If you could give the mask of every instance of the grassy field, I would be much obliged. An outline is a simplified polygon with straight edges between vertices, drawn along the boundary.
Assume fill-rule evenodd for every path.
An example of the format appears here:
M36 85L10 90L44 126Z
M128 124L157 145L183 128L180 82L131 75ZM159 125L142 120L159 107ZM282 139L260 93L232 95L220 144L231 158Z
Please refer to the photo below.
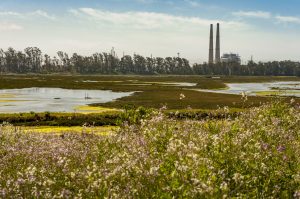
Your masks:
M271 100L265 97L249 97L245 103L240 96L224 94L209 93L187 90L192 88L203 89L219 89L226 88L225 83L248 82L284 81L299 81L300 77L225 77L215 78L200 76L79 76L75 75L73 76L67 75L63 76L49 75L6 75L0 77L0 89L35 87L54 87L72 89L96 89L118 91L140 91L131 96L122 98L113 102L101 104L96 104L92 105L111 108L123 108L127 105L143 106L149 108L159 108L165 105L170 109L185 109L189 107L196 109L216 109L220 107L228 106L234 108L241 108L257 106L261 103ZM164 83L176 83L181 82L196 83L195 87L168 85ZM186 97L179 101L180 94L184 94Z
M65 126L63 127L91 126L95 127L100 126L118 126L123 123L132 121L132 117L136 121L137 121L146 117L148 113L152 111L151 109L139 108L132 108L125 110L116 110L112 109L100 108L100 110L106 110L104 111L99 111L99 107L89 107L87 112L82 113L78 112L74 113L57 113L51 112L33 113L35 112L27 113L18 113L0 114L0 123L9 123L17 126L36 127L43 127L47 126L50 128ZM175 109L163 110L164 115L169 118L178 119L223 119L227 117L235 117L241 112L246 109L242 109L231 108L227 110L221 109L216 110L202 109L187 109L179 110Z
M162 89L160 90L156 90L144 92L138 92L131 96L127 97L111 102L106 103L94 104L94 106L99 106L121 108L129 104L137 106L142 106L150 108L161 108L163 105L170 109L187 109L188 107L194 109L217 109L226 106L234 108L248 108L254 106L258 106L263 103L271 100L265 97L248 97L248 101L244 102L239 95L222 94L201 92L189 90L172 89L168 89L164 90ZM180 94L184 94L185 98L180 101Z
M210 119L206 120L175 120L167 117L159 111L153 111L148 118L135 125L124 125L117 132L103 136L87 133L66 132L62 134L52 133L48 128L42 127L34 133L25 133L22 129L7 125L0 125L0 198L157 198L300 198L300 165L299 106L294 104L275 103L253 108L244 112L236 118L225 118L221 120Z
M197 83L196 88L207 89L225 88L225 83L238 83L278 81L299 81L300 77L279 77L235 76L220 76L220 78L212 78L209 76L138 76L106 76L100 75L102 76L63 75L0 75L0 89L38 87L50 87L74 89L100 89L118 91L136 91L137 87L140 90L152 90L156 88L162 88L162 86L154 83L165 82L182 82ZM150 88L146 85L138 85L147 82L153 82Z

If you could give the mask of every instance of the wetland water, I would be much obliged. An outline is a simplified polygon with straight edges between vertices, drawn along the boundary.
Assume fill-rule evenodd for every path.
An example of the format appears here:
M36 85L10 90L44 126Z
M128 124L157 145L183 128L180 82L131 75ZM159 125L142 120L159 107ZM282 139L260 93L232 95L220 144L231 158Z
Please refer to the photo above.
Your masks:
M228 94L240 94L244 92L248 95L252 96L261 95L272 95L287 96L291 96L300 97L300 81L291 81L289 82L278 82L256 83L230 83L226 84L228 88L223 90L207 90L201 89L197 91L199 91L210 92Z
M4 89L0 90L0 113L7 113L28 112L32 111L37 112L43 112L47 111L54 112L81 112L78 108L79 106L83 106L88 104L109 102L120 98L132 95L135 92L116 92L100 90L78 90L55 88L38 88L13 89ZM227 83L228 88L223 90L208 90L192 88L196 86L196 83L178 82L137 82L139 83L133 82L130 85L142 84L150 87L154 84L161 84L165 86L189 87L193 90L204 92L209 92L229 94L240 94L244 92L248 95L270 95L293 96L300 97L300 81L292 81L288 82L279 82L257 83Z
M25 88L23 89L6 89L0 90L0 113L30 112L30 111L39 112L51 111L52 112L72 112L76 111L76 107L89 104L96 103L103 103L115 100L122 97L129 96L135 92L116 92L100 90L78 90L55 88Z

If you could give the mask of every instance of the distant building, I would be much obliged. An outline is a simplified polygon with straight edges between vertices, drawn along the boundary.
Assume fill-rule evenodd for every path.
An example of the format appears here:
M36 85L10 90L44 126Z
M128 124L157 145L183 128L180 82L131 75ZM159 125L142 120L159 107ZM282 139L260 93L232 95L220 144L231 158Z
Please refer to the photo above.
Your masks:
M241 60L239 55L238 54L230 53L225 53L221 58L220 55L220 25L221 24L217 23L216 37L216 41L215 58L214 55L214 28L213 24L210 24L209 44L209 56L208 63L211 64L226 63L234 63L241 64Z
M236 63L241 64L241 59L239 55L238 54L230 53L224 53L222 57L221 58L221 62L226 63Z
M116 54L115 49L116 48L112 47L111 52L112 57L116 57Z

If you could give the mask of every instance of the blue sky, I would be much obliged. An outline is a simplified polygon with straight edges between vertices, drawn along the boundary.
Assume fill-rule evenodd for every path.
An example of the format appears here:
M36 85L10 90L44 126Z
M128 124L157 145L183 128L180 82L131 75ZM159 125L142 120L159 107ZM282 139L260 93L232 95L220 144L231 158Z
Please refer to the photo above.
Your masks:
M96 52L105 52L115 47L119 55L139 53L145 56L174 56L179 52L193 63L206 61L208 54L208 44L209 24L220 22L221 26L221 52L238 52L245 62L253 56L256 61L281 60L300 60L300 14L298 10L300 6L300 0L184 0L44 0L0 0L0 47L5 49L10 46L20 50L28 46L38 46L44 52L54 56L59 49L71 54L75 52L87 55Z

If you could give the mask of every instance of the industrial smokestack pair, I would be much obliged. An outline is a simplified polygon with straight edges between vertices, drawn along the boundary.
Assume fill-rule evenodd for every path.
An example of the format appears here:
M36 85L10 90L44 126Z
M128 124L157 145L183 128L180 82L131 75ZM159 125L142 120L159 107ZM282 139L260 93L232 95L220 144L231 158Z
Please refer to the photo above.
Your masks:
M214 59L214 55L213 38L213 24L210 25L210 34L209 51L209 59L208 63L211 64L216 63L220 63L221 59L220 61L220 27L218 22L217 24L217 28L216 43L215 60Z

